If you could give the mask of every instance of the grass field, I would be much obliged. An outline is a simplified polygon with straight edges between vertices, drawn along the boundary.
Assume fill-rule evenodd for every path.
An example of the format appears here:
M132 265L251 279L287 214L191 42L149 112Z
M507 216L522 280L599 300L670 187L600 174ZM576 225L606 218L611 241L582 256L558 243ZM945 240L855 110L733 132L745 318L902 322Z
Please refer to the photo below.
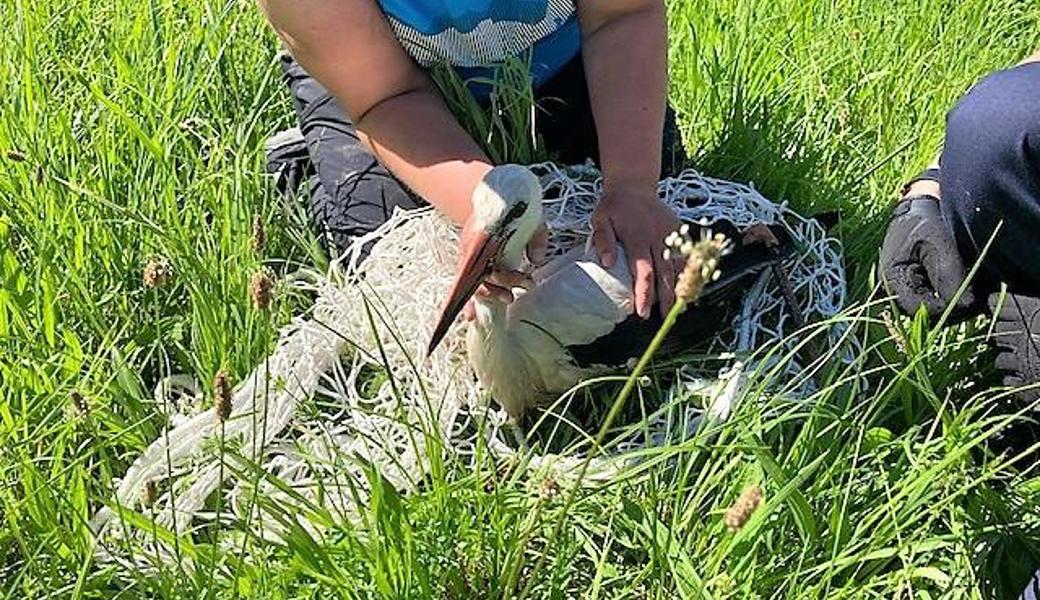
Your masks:
M875 311L860 313L855 329L867 348L850 372L834 364L820 393L797 403L757 388L724 427L663 451L631 477L581 493L566 513L560 535L551 535L565 503L518 475L488 484L486 472L451 463L421 494L372 502L358 522L340 523L320 539L300 534L283 544L253 539L246 553L199 540L194 572L167 563L151 573L97 562L87 520L110 497L114 481L163 428L151 390L162 375L187 372L208 383L221 368L241 378L271 349L275 324L306 308L307 298L286 297L270 317L249 306L248 278L263 263L279 274L323 262L299 215L281 210L263 173L264 138L291 123L291 108L274 63L276 44L253 3L244 1L2 0L0 7L0 502L0 593L11 598L380 597L789 598L1012 598L1040 559L1040 474L1026 461L985 449L1010 421L987 413L1000 393L977 385L987 366L978 342L986 327L935 333L919 320L886 327ZM944 113L977 78L1040 48L1040 7L1032 0L671 0L671 93L696 167L711 175L754 182L766 195L808 211L839 208L856 301L866 303L885 213L901 181L930 160L941 142ZM722 515L744 487L761 484L766 501L742 530L728 533ZM142 265L155 254L167 257L174 270L169 286L150 291L141 284ZM249 245L254 214L268 223L268 243L261 257Z

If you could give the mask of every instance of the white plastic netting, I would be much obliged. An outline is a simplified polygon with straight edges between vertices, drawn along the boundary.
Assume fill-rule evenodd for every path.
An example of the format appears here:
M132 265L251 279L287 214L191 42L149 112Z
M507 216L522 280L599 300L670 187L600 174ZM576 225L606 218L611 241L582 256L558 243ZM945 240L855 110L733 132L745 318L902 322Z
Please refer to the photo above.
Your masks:
M201 411L199 392L189 379L176 376L156 388L156 404L169 410L170 428L145 450L119 482L115 499L92 520L108 558L135 559L111 548L149 547L149 528L129 525L132 511L153 517L157 525L186 536L216 520L214 496L220 495L221 521L237 520L266 536L279 536L280 528L259 508L274 502L327 512L349 520L367 493L366 465L370 465L400 491L415 490L427 474L432 453L445 452L464 457L472 455L482 435L489 453L502 458L515 454L504 413L484 398L466 359L463 327L455 326L432 357L422 358L439 306L449 288L456 263L457 231L433 210L398 211L383 227L354 243L326 274L300 273L287 284L313 292L317 298L309 315L298 317L280 332L277 349L234 390L231 417L222 427L211 410ZM659 197L685 221L710 224L723 219L742 229L760 223L782 225L790 234L798 250L785 262L788 297L792 291L803 314L793 315L781 282L767 270L746 293L731 332L720 337L719 344L738 355L765 341L788 339L798 323L822 321L838 314L845 302L846 284L839 243L818 223L766 199L750 186L709 178L689 170L659 183ZM590 233L589 216L599 196L601 181L594 168L533 165L543 184L551 257L586 242ZM684 408L687 423L695 423L705 409L724 416L746 388L748 374L735 358L718 378L676 377L685 394L699 393L705 402ZM643 425L644 435L618 441L609 457L595 459L588 475L591 481L610 477L632 451L667 441L675 414L657 413ZM574 454L542 454L530 457L530 467L552 470L559 482L571 481L581 457ZM157 492L145 508L146 490Z

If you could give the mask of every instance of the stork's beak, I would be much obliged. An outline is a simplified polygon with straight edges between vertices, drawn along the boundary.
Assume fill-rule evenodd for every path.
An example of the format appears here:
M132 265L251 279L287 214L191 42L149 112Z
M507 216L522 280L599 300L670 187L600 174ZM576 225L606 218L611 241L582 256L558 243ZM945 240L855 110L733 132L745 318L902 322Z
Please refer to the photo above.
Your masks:
M461 265L439 319L427 349L427 356L431 355L443 338L454 321L493 267L493 263L504 245L505 240L497 236L492 236L485 232L481 232L472 236L462 251Z

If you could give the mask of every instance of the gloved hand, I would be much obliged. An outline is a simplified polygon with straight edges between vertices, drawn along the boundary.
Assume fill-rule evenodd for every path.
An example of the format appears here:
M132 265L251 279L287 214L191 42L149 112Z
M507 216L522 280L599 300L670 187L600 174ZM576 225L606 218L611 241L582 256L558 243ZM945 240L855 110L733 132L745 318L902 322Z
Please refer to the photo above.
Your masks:
M955 296L966 276L966 269L955 243L942 218L938 199L925 195L903 199L897 206L889 225L882 247L880 264L882 273L900 308L908 314L914 314L923 303L930 317L935 318L941 315ZM971 314L975 305L975 299L970 289L958 297L952 318L964 318Z
M1040 299L1032 297L1014 294L1002 295L997 293L990 296L989 304L994 320L994 342L997 353L995 363L1003 378L1003 383L1009 387L1020 387L1040 382ZM1033 403L1040 395L1040 388L1023 390L1017 394L1018 398L1025 403Z

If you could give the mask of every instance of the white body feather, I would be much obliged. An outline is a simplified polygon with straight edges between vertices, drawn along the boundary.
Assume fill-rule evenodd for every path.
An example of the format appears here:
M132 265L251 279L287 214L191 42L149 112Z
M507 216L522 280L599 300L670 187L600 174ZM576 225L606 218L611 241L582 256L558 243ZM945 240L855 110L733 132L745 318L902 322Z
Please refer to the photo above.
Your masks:
M478 301L475 321L470 324L467 339L470 362L484 387L512 418L516 419L529 407L550 402L584 379L603 373L605 368L575 366L567 347L588 344L608 334L633 313L634 305L630 273L621 248L617 248L618 259L610 269L603 268L589 247L578 247L554 259L533 272L534 286L530 291L518 290L516 300L508 306L492 301Z

